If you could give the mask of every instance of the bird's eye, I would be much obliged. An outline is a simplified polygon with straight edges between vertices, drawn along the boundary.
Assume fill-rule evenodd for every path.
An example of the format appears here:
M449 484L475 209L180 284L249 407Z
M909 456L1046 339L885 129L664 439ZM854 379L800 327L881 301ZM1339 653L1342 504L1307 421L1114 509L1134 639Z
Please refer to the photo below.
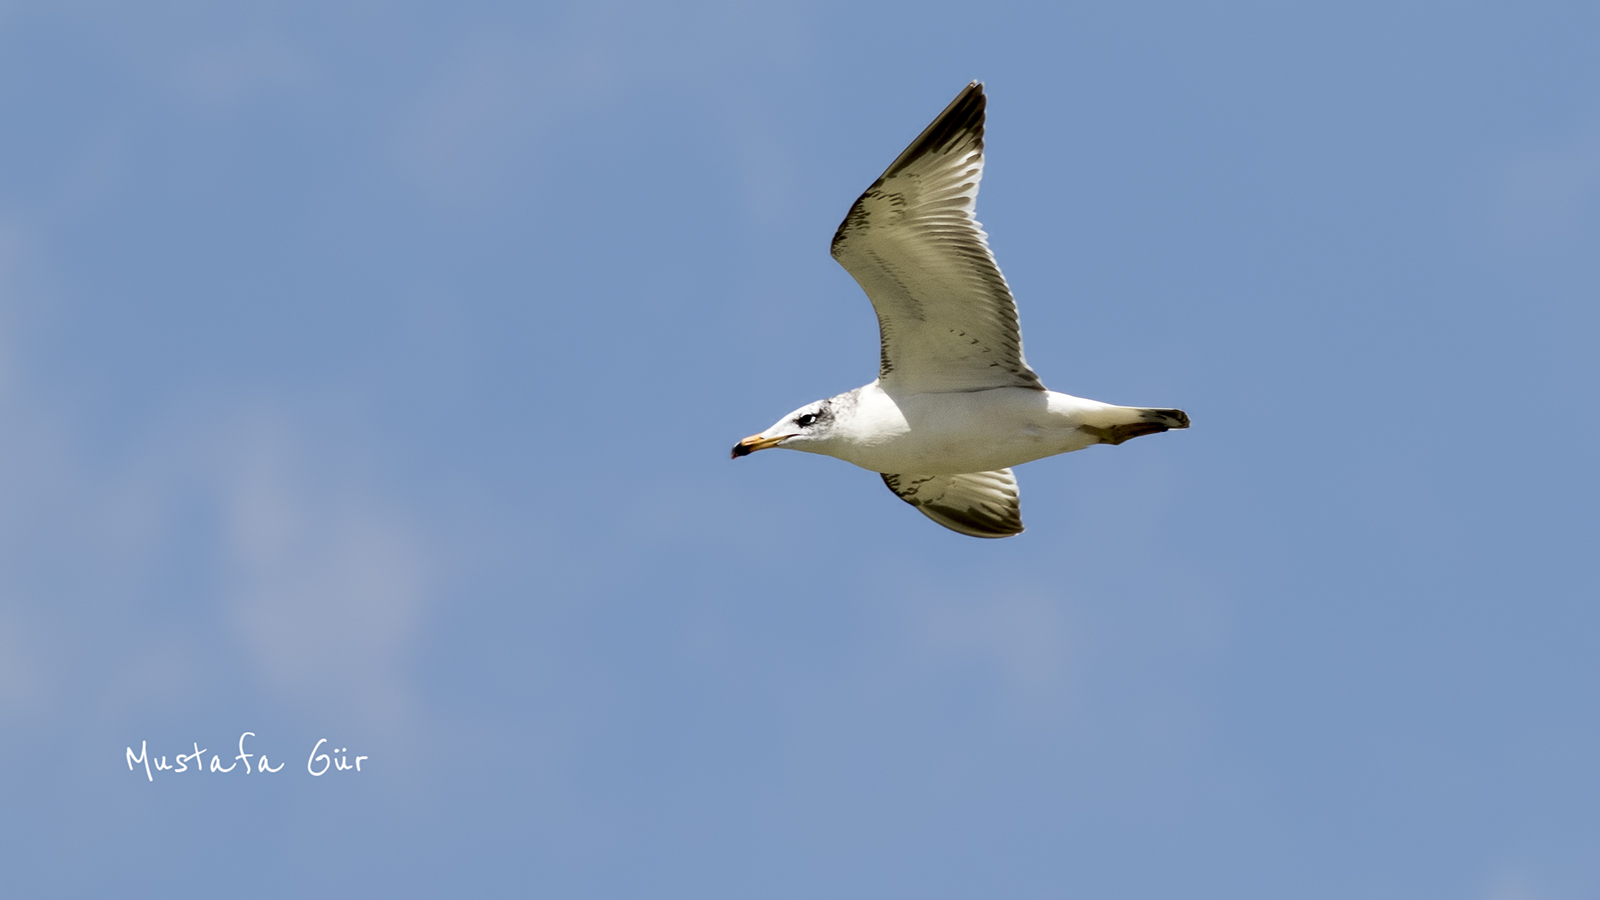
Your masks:
M801 427L808 427L816 422L819 417L813 413L808 413L800 416L796 420L796 424Z

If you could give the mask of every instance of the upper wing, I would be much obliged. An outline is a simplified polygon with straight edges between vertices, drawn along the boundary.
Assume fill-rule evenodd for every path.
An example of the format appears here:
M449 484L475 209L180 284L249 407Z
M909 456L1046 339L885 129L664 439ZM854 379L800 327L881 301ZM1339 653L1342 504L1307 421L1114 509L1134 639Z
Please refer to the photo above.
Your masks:
M933 476L882 474L882 478L891 491L934 521L950 529L969 536L984 538L1000 538L1012 536L1024 530L1020 515L1019 494L1016 481L1010 468L987 472Z
M983 168L983 130L986 99L980 83L972 82L855 203L833 237L832 254L867 292L878 316L881 340L880 383L914 392L972 391L1005 386L1045 389L1024 360L1015 303L973 212Z

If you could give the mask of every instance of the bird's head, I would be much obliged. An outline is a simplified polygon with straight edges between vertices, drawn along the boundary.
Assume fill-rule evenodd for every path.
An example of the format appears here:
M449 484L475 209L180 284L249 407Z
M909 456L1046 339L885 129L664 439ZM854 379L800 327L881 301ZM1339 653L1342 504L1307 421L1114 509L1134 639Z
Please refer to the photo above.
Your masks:
M732 449L732 459L744 456L756 451L776 447L827 454L826 446L834 436L835 417L834 400L815 401L790 413L768 429L739 441Z

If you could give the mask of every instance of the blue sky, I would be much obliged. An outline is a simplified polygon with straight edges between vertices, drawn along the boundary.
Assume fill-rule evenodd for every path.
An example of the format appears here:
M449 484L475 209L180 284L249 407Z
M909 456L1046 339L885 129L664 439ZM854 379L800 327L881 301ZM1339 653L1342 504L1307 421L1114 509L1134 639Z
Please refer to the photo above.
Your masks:
M1555 900L1600 896L1600 619L1594 573L1600 305L1600 9L1590 4L696 4L0 3L0 858L8 888L31 896L489 893L546 897L1445 898ZM1186 408L1195 428L1022 466L1024 536L990 543L940 530L846 463L789 452L729 462L727 447L794 407L871 380L878 355L871 307L826 250L846 207L969 79L989 86L989 163L978 211L1020 303L1029 360L1051 388L1116 403ZM232 753L243 731L282 773L130 773L123 751ZM305 761L319 738L368 758L362 772L309 776Z

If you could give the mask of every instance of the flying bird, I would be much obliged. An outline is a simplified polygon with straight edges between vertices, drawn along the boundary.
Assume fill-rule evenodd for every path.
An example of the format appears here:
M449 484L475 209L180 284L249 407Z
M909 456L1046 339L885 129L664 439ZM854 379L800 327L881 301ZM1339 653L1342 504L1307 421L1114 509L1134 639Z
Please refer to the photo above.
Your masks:
M736 443L733 458L776 447L832 456L878 473L891 491L934 521L961 534L983 538L1010 537L1023 531L1017 482L1010 467L1041 458L1191 425L1182 410L1116 406L1047 390L1024 359L1016 304L974 212L984 164L983 145L986 99L981 82L971 82L854 203L832 239L831 254L865 290L877 313L881 342L879 377L868 385L798 408L764 431Z

